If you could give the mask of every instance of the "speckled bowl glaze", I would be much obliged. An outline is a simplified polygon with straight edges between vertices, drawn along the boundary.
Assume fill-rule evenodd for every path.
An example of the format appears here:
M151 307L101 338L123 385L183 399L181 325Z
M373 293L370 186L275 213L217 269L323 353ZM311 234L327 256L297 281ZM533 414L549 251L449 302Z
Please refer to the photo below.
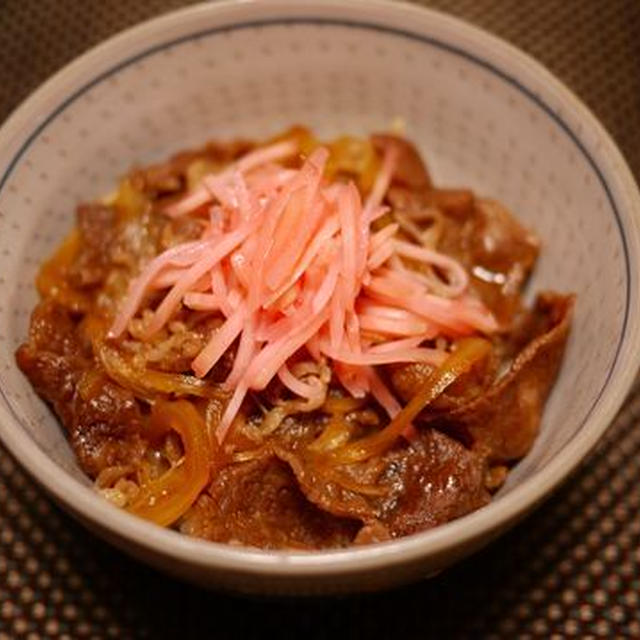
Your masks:
M564 86L530 58L494 37L444 15L396 3L328 1L316 2L270 1L208 4L183 10L135 27L87 53L51 79L19 108L0 130L0 437L19 462L68 510L96 533L131 554L170 573L203 584L256 593L302 594L372 590L434 573L490 541L534 507L579 463L611 422L635 375L639 342L638 279L640 196L622 157L600 124ZM541 434L529 455L515 469L491 505L443 527L371 547L319 553L267 552L208 543L153 526L109 505L95 495L78 467L56 420L14 365L14 350L25 336L29 315L36 300L33 282L37 266L71 227L76 203L109 192L118 177L134 164L163 159L172 152L211 139L269 135L294 123L305 123L326 136L386 129L395 118L404 120L408 136L419 145L438 184L465 185L502 200L541 235L545 248L530 289L550 288L578 293L577 315L561 375L546 409Z

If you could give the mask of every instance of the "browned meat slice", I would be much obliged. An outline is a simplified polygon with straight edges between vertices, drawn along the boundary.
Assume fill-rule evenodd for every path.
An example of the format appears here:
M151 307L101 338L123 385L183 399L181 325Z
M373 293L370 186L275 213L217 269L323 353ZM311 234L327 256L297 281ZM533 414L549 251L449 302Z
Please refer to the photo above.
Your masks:
M476 199L470 216L463 217L447 215L438 247L443 252L458 258L468 270L472 277L472 287L493 312L501 324L509 325L520 304L519 295L536 261L539 249L539 242L535 235L523 227L505 207L494 200Z
M388 192L387 199L393 208L394 212L402 212L419 224L427 220L432 221L435 212L461 223L473 216L473 212L475 200L473 192L467 189L449 189L436 187L420 190L411 190L407 188L393 185Z
M104 469L115 466L138 466L147 448L147 442L142 437L143 418L133 393L112 382L109 378L94 371L89 371L80 378L72 404L72 423L65 425L69 431L70 441L82 467L89 476L96 477Z
M80 249L69 275L69 280L72 285L79 288L94 287L101 284L112 267L112 259L110 253L111 245L115 236L116 213L112 207L97 203L78 205L76 216L77 220L77 226L80 236L79 245Z
M196 163L204 163L212 169L218 169L228 164L243 155L254 147L253 143L242 140L221 144L212 142L200 149L178 153L165 162L134 170L131 175L135 188L153 197L159 197L174 194L185 189L189 172Z
M395 146L399 151L397 167L393 176L393 182L414 189L422 189L431 187L431 180L425 164L415 147L410 142L403 138L388 134L376 134L371 137L371 141L376 149L383 151L390 145Z
M55 352L35 349L28 342L20 346L16 353L17 364L27 377L37 393L46 401L51 404L65 426L71 423L73 416L71 404L81 370L74 366L73 359Z
M348 546L352 541L361 525L355 520L337 517L320 509L309 501L300 490L290 469L286 464L270 455L260 459L228 466L219 472L206 492L202 494L180 523L180 530L184 533L213 541L240 544L272 549L283 548L315 549Z
M28 340L25 346L37 350L50 351L56 354L82 359L90 353L90 346L83 344L77 331L77 325L74 314L65 307L51 300L44 299L32 311Z
M356 518L363 522L376 520L378 513L376 507L379 497L387 493L387 488L374 486L383 468L378 459L372 464L350 465L336 468L324 464L322 460L299 451L295 451L282 447L275 447L275 452L278 457L289 464L305 496L321 509L340 517L349 518Z
M389 530L394 537L410 534L448 522L477 509L489 502L490 496L485 488L486 460L483 455L469 450L453 439L435 430L426 429L411 446L389 454L386 468L381 478L381 484L391 487L391 493L381 501L379 519Z
M388 198L394 210L402 217L407 218L420 228L427 220L430 225L436 224L432 231L439 250L458 259L470 273L472 288L494 313L501 324L508 326L519 308L519 295L536 261L540 243L534 234L522 226L504 206L493 200L474 198L472 191L451 189L425 189L418 191L395 187L389 193Z
M154 370L175 373L190 373L192 361L204 347L215 330L223 323L217 315L199 314L182 310L176 314L170 327L165 328L150 338L143 340L128 340L123 344L122 353L134 362L138 369L148 368ZM226 378L233 364L234 350L228 350L209 374L209 379L218 381Z
M202 230L202 219L187 217L183 217L170 220L163 228L161 240L163 247L170 247L185 242L197 240L201 236Z
M145 451L145 444L140 435L142 417L134 396L111 381L95 367L82 344L80 334L69 311L51 302L42 302L35 308L28 342L20 346L16 354L17 363L42 398L51 404L67 429L72 446L84 471L94 478L102 469L110 466L137 463Z
M489 450L491 461L506 461L517 460L527 453L537 434L544 404L557 376L569 331L574 303L574 297L548 293L539 295L534 310L522 330L519 340L526 341L526 345L516 357L508 371L484 394L474 400L435 419L434 426L472 440L476 446L481 446Z
M32 314L28 341L20 346L16 353L17 364L29 379L38 394L53 405L55 411L66 425L71 423L72 417L71 404L79 377L88 364L76 333L76 324L68 310L55 302L46 300L37 305Z
M469 402L487 391L495 379L500 363L495 349L488 357L479 362L469 371L458 378L437 398L425 409L423 416L450 411ZM403 364L390 365L385 368L393 388L404 401L408 402L423 389L435 367L426 363L409 363Z
M341 517L359 518L365 525L358 541L406 535L430 528L457 518L486 504L489 500L489 494L485 488L486 458L480 453L469 450L449 436L431 429L424 429L411 444L400 444L393 450L379 458L360 463L341 466L331 466L321 459L282 448L277 450L278 455L290 464L305 495L322 509Z
M427 363L402 363L400 364L389 365L385 368L394 389L403 401L407 402L423 388L430 376L436 369L435 365Z
M453 435L469 446L475 443L490 447L492 461L511 461L523 456L529 449L538 431L540 415L549 392L553 385L562 357L571 321L573 297L547 293L539 297L533 310L522 314L508 340L499 340L495 349L513 361L506 374L496 382L496 361L483 369L476 369L453 385L422 413L423 419ZM395 391L407 402L425 386L433 367L424 364L406 364L386 368Z

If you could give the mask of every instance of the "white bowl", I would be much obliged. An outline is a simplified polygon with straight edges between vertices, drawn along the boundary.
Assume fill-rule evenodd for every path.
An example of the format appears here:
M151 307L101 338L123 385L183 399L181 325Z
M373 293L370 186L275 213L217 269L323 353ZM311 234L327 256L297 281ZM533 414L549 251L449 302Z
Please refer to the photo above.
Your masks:
M297 2L266 1L205 4L173 13L126 31L81 57L51 79L15 112L0 131L0 437L16 458L60 504L98 534L129 553L171 573L203 584L264 593L302 593L371 590L437 571L489 541L529 511L579 463L611 422L634 378L640 337L638 300L640 196L623 159L602 127L571 93L536 62L496 38L448 16L396 3L327 1ZM578 293L577 315L561 375L546 409L542 431L532 451L512 472L507 483L489 506L440 528L381 545L318 553L266 552L199 541L142 521L98 498L79 469L54 416L35 395L14 364L14 349L25 337L29 315L36 299L32 282L39 263L71 227L75 203L107 193L132 164L162 159L172 152L210 139L268 135L296 122L310 125L322 135L370 132L387 128L399 116L406 124L408 136L419 144L438 183L468 186L502 200L541 235L545 246L531 288Z

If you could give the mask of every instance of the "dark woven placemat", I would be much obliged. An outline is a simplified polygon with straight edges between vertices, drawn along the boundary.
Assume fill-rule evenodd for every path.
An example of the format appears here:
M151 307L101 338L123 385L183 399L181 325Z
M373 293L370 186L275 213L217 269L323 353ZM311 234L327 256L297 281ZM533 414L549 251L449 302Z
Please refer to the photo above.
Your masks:
M200 638L339 637L467 637L471 638L592 637L640 638L640 384L636 387L598 448L555 496L525 522L486 550L432 580L375 596L283 603L248 600L206 592L178 583L130 560L94 538L54 506L0 448L0 638L93 638L196 637ZM539 58L584 99L617 140L638 179L640 175L640 0L430 0L423 4L446 10L497 33ZM188 3L177 0L0 0L0 120L48 75L81 52L120 29L151 16Z

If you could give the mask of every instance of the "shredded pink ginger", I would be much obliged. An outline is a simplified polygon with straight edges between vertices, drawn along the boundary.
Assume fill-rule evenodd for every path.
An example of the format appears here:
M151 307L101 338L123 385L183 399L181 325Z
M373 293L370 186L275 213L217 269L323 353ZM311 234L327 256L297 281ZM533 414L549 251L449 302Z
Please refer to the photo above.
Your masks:
M252 151L221 173L204 177L199 187L165 210L168 216L202 215L208 209L208 223L200 240L174 246L152 260L134 281L109 333L113 339L123 334L149 292L168 289L146 328L149 337L162 328L181 305L196 310L222 314L225 320L192 363L194 374L203 378L237 340L238 345L232 371L225 383L233 392L215 435L222 442L249 390L262 391L276 375L294 395L310 399L321 390L312 378L296 377L287 362L304 347L316 362L332 361L333 371L345 389L356 398L370 393L393 418L401 405L374 370L375 365L403 362L424 362L439 366L448 354L443 350L420 345L439 336L454 338L478 332L489 333L498 328L492 314L468 292L468 273L450 256L396 238L397 225L391 224L372 234L371 223L387 211L382 202L397 163L396 150L390 145L366 203L353 183L329 182L322 176L329 154L326 148L317 148L296 171L277 163L298 153L295 141L285 141ZM438 295L430 289L428 279L405 266L403 257L435 267L444 280Z

